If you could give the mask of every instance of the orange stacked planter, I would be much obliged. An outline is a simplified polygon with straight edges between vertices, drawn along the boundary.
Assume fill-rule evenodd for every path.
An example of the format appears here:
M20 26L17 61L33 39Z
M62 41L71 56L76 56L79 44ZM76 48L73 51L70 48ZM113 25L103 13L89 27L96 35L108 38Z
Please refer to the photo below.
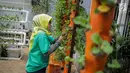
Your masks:
M73 28L74 24L73 19L76 15L76 10L71 9L70 20L70 22L68 26L72 28ZM63 73L68 73L68 66L69 62L65 62L64 69ZM71 55L70 54L70 50L67 50L66 53L67 56ZM72 0L72 4L77 4L76 1L77 0ZM67 46L71 46L71 41L68 41ZM68 1L69 0L67 0L67 1ZM71 32L71 31L70 30L70 32ZM69 35L68 34L68 36L69 36Z
M50 55L50 58L48 68L47 73L61 73L60 64L62 63L57 62L54 58L55 54L54 53Z
M73 29L74 24L73 19L76 15L76 10L71 9L73 10L71 10L70 18L70 22L69 27L72 27ZM72 0L72 4L77 4L76 1L77 0Z
M55 57L54 53L50 55L49 63L47 71L47 73L61 73L61 68L65 66L65 62L63 61L64 62L59 62L54 59L54 55ZM63 18L61 30L64 31L64 30L65 24L64 26L66 19L67 21L67 15L63 15ZM66 0L66 5L68 9L68 0ZM66 52L69 53L69 52L70 51Z
M64 66L64 70L63 73L68 73L68 67L67 67L69 63L70 62L65 62ZM65 51L66 55L69 56L70 54L70 49L69 49ZM71 45L71 41L68 41L67 44L67 46L70 46Z
M112 8L109 12L105 13L100 13L96 14L95 11L96 8L100 5L101 5L100 0L93 0L90 2L92 2L90 14L90 24L92 27L92 29L90 31L86 32L86 43L85 54L86 58L85 56L86 60L85 69L80 72L83 73L97 73L95 72L104 70L104 67L106 63L108 55L106 54L100 56L96 56L92 54L92 48L95 44L92 42L91 37L94 33L99 33L103 40L111 41L109 40L111 40L111 36L109 34L110 28L113 21L114 13L114 8Z

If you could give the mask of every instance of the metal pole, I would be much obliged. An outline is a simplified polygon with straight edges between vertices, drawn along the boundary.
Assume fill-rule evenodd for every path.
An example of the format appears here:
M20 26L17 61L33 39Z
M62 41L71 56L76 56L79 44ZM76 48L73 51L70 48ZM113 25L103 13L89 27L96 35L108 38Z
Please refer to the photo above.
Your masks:
M76 30L77 26L75 24L74 26L72 36L71 46L70 53L70 57L73 58L74 48L75 42ZM71 73L71 68L72 62L69 62L68 73Z

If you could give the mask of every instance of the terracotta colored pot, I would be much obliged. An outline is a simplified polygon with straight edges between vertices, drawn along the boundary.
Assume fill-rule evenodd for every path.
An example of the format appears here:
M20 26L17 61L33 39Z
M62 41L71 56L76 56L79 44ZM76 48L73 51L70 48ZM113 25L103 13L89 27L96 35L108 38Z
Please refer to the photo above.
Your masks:
M76 15L76 11L74 10L72 10L71 13L70 18L70 22L69 27L72 27L73 29L74 24L73 19L74 19Z
M96 56L92 54L92 48L95 44L92 42L91 38L92 34L96 33L92 30L91 30L87 32L86 33L86 44L85 53L86 61L85 68L84 72L82 71L84 73L96 73L97 71L104 70L104 67L106 63L107 59L107 55L105 54L100 56ZM111 37L110 36L102 35L100 36L105 40L110 41L111 39Z
M101 3L100 4L100 0L92 0L92 2L90 14L90 25L92 26L92 30L94 30L96 32L103 33L101 34L108 35L109 33L109 32L111 25L113 21L114 13L114 8L110 8L112 9L107 13L97 13L96 15L95 10Z

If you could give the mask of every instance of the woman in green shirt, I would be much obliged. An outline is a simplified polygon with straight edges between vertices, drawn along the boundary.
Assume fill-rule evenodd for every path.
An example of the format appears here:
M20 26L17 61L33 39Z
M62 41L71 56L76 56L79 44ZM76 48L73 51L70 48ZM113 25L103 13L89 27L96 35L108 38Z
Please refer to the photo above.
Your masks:
M50 24L52 17L46 14L41 14L34 16L33 21L34 31L32 33L30 40L29 50L28 59L26 66L26 72L29 73L45 73L46 69L46 68L48 65L49 60L49 56L54 50L55 52L56 47L57 49L59 45L61 40L62 40L62 36L60 36L57 40L55 39L51 36L49 31L51 26Z

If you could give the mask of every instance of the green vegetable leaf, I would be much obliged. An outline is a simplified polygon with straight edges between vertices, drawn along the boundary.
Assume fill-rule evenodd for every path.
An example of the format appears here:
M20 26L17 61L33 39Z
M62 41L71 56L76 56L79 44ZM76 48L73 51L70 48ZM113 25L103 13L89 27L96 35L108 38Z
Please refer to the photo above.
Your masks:
M95 73L103 73L103 71L98 71Z
M111 5L115 5L115 0L107 0L107 4Z
M119 35L117 35L116 38L116 43L118 43L118 44L122 42L122 37Z
M70 57L68 56L66 56L65 59L65 61L70 61Z
M81 55L77 60L77 61L82 67L84 65L85 57L85 55Z
M130 22L127 24L130 25Z
M68 56L66 56L65 59L65 61L69 62L73 62L75 60L73 59Z
M102 43L102 39L98 33L94 33L91 38L94 43L100 45Z
M70 62L74 62L74 58L73 60L71 57Z
M85 25L87 24L87 19L81 16L76 16L78 17L74 18L74 21L76 24Z
M107 65L108 67L117 69L121 67L121 66L117 60L118 59L114 59L113 61L112 59L112 63L108 63Z
M99 54L101 51L101 49L96 47L93 47L92 49L92 53L95 54Z
M78 17L74 18L74 20L73 20L75 24L78 24L83 27L87 29L90 29L91 28L89 24L88 25L89 19L86 18L82 16L76 16Z
M108 41L104 40L103 39L102 46L100 47L104 48L111 45L110 44Z
M113 52L113 48L108 41L104 40L101 46L101 47L105 53L109 54Z
M96 14L100 13L100 12L97 7L94 12Z

